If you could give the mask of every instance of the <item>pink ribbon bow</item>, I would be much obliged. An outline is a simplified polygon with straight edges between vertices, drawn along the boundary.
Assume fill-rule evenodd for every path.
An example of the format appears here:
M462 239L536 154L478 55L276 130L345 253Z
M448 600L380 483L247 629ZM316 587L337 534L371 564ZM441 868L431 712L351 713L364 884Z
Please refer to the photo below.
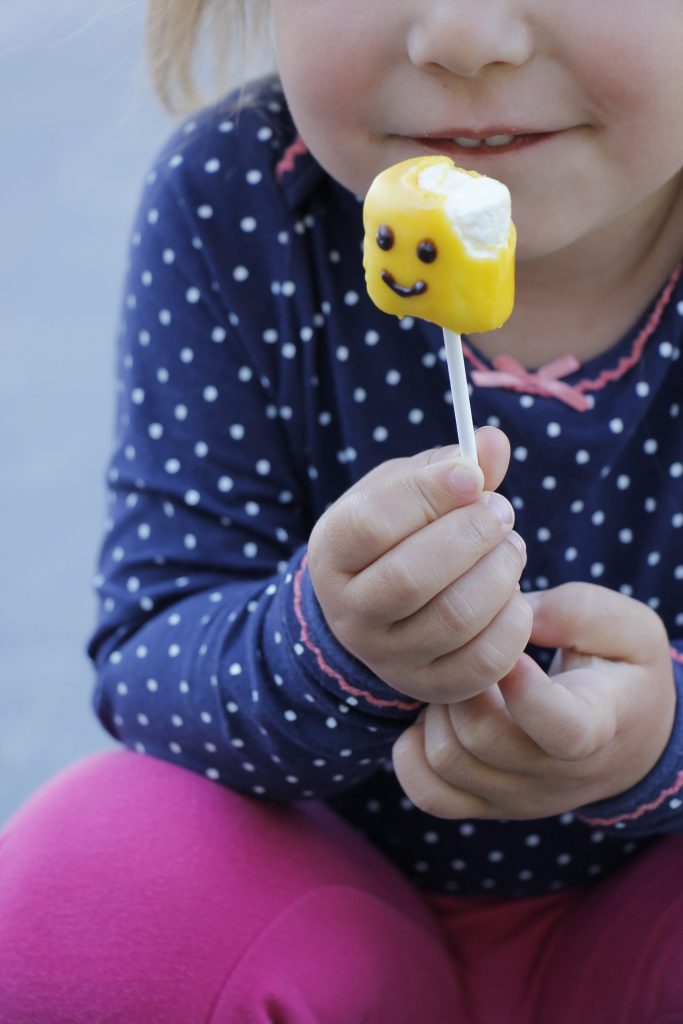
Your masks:
M565 403L577 411L584 412L592 407L592 401L576 387L566 383L561 378L577 370L581 366L577 359L570 355L563 356L534 371L528 371L513 356L501 355L492 361L493 369L479 369L471 371L471 377L474 384L481 387L499 387L519 392L554 398Z

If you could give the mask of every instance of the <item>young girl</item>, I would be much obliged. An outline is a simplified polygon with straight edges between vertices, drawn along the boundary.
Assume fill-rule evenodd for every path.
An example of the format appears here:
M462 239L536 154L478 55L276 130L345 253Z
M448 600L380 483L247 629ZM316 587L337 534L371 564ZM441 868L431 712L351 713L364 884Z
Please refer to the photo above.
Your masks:
M128 749L79 764L33 799L6 830L0 861L0 1021L6 1022L241 1022L426 1024L662 1024L683 1021L682 924L683 722L675 691L683 685L682 172L683 23L679 2L520 0L482 4L473 0L271 0L270 16L279 76L250 85L181 126L149 174L134 229L120 340L118 438L110 470L111 516L98 579L102 613L90 650L98 671L95 707L104 724ZM406 157L436 152L509 186L519 238L516 311L502 330L467 340L480 469L458 456L440 329L419 320L389 318L371 305L362 282L360 200L377 172ZM201 0L154 3L164 68L178 58L183 77ZM221 18L238 17L226 0Z

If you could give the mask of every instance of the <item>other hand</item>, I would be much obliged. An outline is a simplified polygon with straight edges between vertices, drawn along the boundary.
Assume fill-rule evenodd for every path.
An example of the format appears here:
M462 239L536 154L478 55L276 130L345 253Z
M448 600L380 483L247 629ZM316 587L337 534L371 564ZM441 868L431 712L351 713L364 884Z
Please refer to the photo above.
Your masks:
M675 708L675 691L667 635L660 619L647 605L602 587L584 583L572 583L530 596L535 609L531 640L542 646L559 648L555 674L548 675L525 654L499 684L461 703L430 705L394 745L394 766L400 782L408 797L421 809L440 818L527 819L553 815L617 795L639 782L654 766L670 738Z

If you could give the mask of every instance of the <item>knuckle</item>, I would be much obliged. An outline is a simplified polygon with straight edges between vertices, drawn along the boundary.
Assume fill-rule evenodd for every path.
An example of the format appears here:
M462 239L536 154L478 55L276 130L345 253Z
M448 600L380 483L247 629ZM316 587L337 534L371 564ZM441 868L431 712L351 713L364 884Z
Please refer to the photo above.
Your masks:
M393 623L398 615L398 609L414 604L419 598L420 586L407 560L399 558L385 558L374 565L373 597L376 608L386 608L387 616Z
M359 549L380 549L383 545L384 537L381 518L377 513L377 509L371 510L369 497L366 491L358 491L347 495L334 506L330 513L331 518L334 517L334 537L327 539L333 540L338 548L341 537L346 548L350 550Z
M413 494L418 500L425 518L425 523L428 524L435 521L442 515L444 510L440 507L438 496L435 492L432 480L428 475L418 473L408 478Z
M468 645L468 652L471 672L481 683L490 685L499 681L510 671L529 641L533 622L533 611L528 603L519 592L515 592L493 622Z
M445 589L432 603L432 611L439 621L453 636L454 646L457 646L457 637L470 631L477 618L477 610L467 590L456 582Z
M442 735L434 738L428 738L425 748L425 753L427 761L431 768L441 777L447 779L454 769L453 746L452 741Z
M487 720L476 714L467 711L467 713L457 713L453 727L459 743L466 751L476 758L480 758L487 753L491 746L491 733L490 726Z
M482 501L466 507L466 513L464 535L464 540L474 552L487 552L500 540L502 525L500 521L488 508Z

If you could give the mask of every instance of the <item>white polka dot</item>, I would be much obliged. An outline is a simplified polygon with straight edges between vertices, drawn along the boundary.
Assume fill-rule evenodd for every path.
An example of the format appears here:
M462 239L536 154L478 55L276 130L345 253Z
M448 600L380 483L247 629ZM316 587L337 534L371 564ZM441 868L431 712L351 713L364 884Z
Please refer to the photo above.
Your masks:
M200 219L205 220L211 219L213 216L213 208L208 204L203 204L197 208L197 214Z

